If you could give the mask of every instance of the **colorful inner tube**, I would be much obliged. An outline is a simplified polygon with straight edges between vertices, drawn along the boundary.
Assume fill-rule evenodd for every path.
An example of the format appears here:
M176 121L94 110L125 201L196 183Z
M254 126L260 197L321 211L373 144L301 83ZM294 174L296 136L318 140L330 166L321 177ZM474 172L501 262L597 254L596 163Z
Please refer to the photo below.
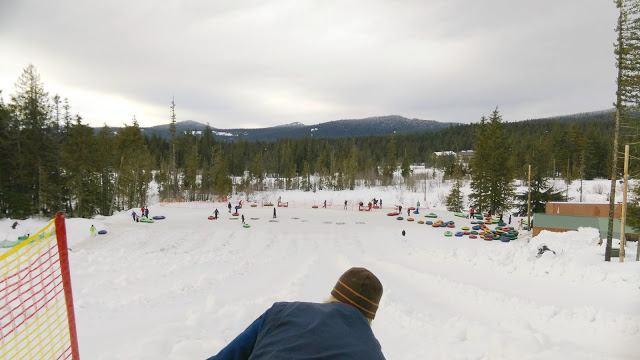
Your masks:
M415 220L412 218L407 218L407 221L411 221L410 222Z
M433 225L433 222L431 221L425 221L425 224L429 225Z
M470 235L469 238L474 239L478 238L477 237L477 235Z
M417 221L418 224L424 224L424 221L420 220L421 221Z
M470 230L469 227L465 226L465 227L460 228L463 230Z
M462 237L464 235L463 232L456 232L455 235L457 237Z
M208 220L215 220L216 219L215 216L208 216Z
M432 218L437 218L437 215L433 213L429 213L429 214L424 215L425 217Z
M444 234L445 236L450 237L454 234L453 233L449 231L446 231Z
M165 216L153 216L152 219L157 220L161 220L165 219Z
M400 220L402 220L405 219L401 216L399 216L395 219Z
M396 216L400 214L397 212L391 212L386 215L388 216Z
M237 213L232 213L232 216L239 216L239 213L235 212Z
M142 218L138 221L146 223L152 223L155 221L152 219L146 218Z
M250 225L248 224L243 224L243 227L246 228L250 228Z
M105 230L101 230L97 232L99 233L97 234L102 234L100 235L105 234L108 232Z
M317 205L313 205L312 208L314 208L314 209L319 207Z

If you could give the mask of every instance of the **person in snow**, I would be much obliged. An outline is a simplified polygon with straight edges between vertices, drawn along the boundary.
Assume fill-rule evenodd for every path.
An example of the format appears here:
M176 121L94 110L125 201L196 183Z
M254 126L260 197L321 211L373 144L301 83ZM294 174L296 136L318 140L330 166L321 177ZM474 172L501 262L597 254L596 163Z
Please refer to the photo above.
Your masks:
M137 215L135 211L132 211L132 215L133 221L136 221Z
M555 251L554 251L549 248L544 244L540 244L540 245L538 248L538 252L536 257L539 258L543 255L543 253L547 251L551 251L554 255L556 254Z
M243 224L245 224L245 218L243 213L241 217L242 223Z
M143 205L141 208L141 212L140 216L143 216L144 217L145 212L145 208Z
M402 211L402 207L400 204L398 207L398 213L400 213L401 215Z
M276 209L274 206L273 213L273 217L275 220L276 216Z
M382 199L379 199L379 203L381 208L382 208Z
M410 216L410 212L411 210L409 207L407 210L407 216Z
M147 206L145 209L145 217L148 218L149 210L149 209Z
M470 218L473 218L474 216L474 208L470 208L470 213L469 211L470 215Z
M326 200L324 200L323 208L326 208Z
M346 211L347 207L347 203L348 203L346 199L344 202L344 208Z
M371 323L375 317L383 291L382 284L376 276L365 268L354 267L346 271L338 280L331 292L331 297L323 303L295 302L277 302L257 319L246 329L216 355L206 360L237 359L362 359L372 360L385 359L379 343L371 329Z
M402 236L405 236L406 234L405 230L402 231Z
M16 221L12 224L11 228L12 226L12 229L15 229L18 224L18 222Z
M91 224L90 230L91 236L96 236L96 229L93 224L92 226Z
M512 218L511 214L509 216L508 223L510 226Z
M217 208L216 208L214 212L214 215L215 219L218 219L218 216L219 212Z
M229 213L231 213L231 210L232 206L230 202L229 201L228 206Z
M235 206L235 213L238 213L239 206Z

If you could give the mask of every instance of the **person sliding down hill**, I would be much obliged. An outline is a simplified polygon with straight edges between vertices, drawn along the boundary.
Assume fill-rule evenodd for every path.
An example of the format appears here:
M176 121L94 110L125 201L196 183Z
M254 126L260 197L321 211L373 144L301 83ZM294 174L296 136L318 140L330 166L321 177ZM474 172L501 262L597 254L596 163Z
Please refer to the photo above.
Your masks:
M359 359L376 360L385 359L379 343L372 332L370 324L375 317L383 291L382 285L376 276L367 269L354 267L345 272L338 280L331 292L331 297L324 303L294 302L277 302L257 319L246 329L216 355L206 360L247 359Z

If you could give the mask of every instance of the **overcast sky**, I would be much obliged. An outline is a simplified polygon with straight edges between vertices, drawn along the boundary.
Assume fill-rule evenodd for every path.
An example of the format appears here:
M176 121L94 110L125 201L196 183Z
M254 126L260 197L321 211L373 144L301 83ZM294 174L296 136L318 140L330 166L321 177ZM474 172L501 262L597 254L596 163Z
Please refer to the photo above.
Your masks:
M498 106L505 121L512 121L608 109L615 100L616 71L613 50L617 12L612 0L344 0L284 0L108 1L62 0L58 1L0 0L0 85L5 103L15 91L15 82L28 64L34 64L48 93L68 97L74 113L82 115L85 123L93 126L130 124L134 114L141 126L151 126L170 122L170 100L175 97L177 121L194 120L218 128L274 126L294 122L314 124L333 120L395 114L407 117L450 122L475 122Z

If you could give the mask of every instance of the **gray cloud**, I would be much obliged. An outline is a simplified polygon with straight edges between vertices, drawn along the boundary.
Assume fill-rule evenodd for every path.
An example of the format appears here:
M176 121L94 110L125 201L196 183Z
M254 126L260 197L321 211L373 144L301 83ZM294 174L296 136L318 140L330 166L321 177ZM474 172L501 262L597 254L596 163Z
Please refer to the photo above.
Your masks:
M240 126L269 126L296 121L310 124L337 119L392 114L443 121L474 122L498 106L508 121L609 108L615 94L615 71L613 49L616 6L599 0L541 0L533 2L500 0L345 1L178 1L164 2L119 0L100 3L77 0L55 2L9 1L0 3L0 60L9 65L0 71L0 87L5 95L13 91L12 83L30 61L39 69L44 83L67 97L66 92L91 94L91 99L107 96L100 104L70 97L71 104L91 125L128 123L134 112L142 126L168 122L170 97L175 94L179 120L194 119L220 128ZM131 105L118 113L114 98Z

